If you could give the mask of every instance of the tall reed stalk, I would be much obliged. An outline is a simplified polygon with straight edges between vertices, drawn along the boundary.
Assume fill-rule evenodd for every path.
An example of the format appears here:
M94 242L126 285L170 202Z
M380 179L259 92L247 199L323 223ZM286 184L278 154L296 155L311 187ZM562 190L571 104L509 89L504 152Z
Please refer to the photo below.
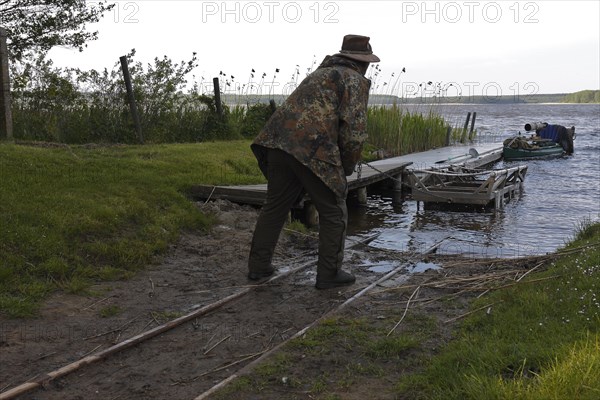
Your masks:
M447 124L441 116L436 114L432 108L426 113L410 112L395 104L391 106L373 106L368 109L367 131L369 136L368 143L377 148L383 150L390 156L394 156L432 149L444 145L446 140Z

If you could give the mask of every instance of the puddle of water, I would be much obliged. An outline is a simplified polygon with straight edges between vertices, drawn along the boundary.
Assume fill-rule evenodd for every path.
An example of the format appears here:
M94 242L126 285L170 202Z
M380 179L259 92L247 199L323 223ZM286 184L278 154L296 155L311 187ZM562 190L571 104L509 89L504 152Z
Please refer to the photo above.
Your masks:
M442 268L438 265L434 263L418 262L410 271L410 273L421 273L431 269L434 270L438 270Z
M397 263L384 262L381 262L373 264L368 264L366 265L371 265L367 270L371 272L380 273L385 273L389 272L393 270L397 267Z
M383 261L374 263L368 261L360 266L367 267L368 271L376 273L389 273L400 265L396 262ZM421 273L431 269L436 270L441 269L441 267L434 263L422 262L418 262L411 268L407 268L408 273Z

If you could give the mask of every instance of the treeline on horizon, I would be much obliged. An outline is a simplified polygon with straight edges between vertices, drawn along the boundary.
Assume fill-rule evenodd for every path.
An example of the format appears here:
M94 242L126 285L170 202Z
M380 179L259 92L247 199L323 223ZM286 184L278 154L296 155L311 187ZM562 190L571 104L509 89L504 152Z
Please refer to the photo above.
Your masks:
M572 93L565 96L564 101L566 103L600 103L600 90L584 90L578 92Z
M470 96L460 97L456 96L438 97L433 96L425 97L401 98L397 96L381 95L376 94L370 96L369 102L372 104L428 104L443 103L472 104L517 104L521 103L526 104L559 103L600 103L600 90L585 90L573 93L542 94L522 95L516 96L512 95L492 96Z

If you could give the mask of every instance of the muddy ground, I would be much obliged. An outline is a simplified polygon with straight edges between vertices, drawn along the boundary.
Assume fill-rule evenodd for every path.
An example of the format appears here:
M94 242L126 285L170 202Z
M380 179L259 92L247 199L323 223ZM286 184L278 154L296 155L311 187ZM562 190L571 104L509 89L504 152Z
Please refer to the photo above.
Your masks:
M347 315L366 317L376 324L392 327L403 311L424 313L438 321L435 334L429 336L427 348L432 354L452 337L454 324L447 322L466 313L470 300L483 291L463 290L474 282L481 285L492 275L514 280L515 273L527 271L529 264L505 263L499 261L464 259L431 255L421 257L359 245L346 251L346 268L357 274L357 284L344 289L319 291L314 288L315 267L309 267L271 284L253 288L248 294L208 314L180 325L160 335L55 379L49 379L47 374L89 355L97 353L125 340L253 285L246 277L246 264L250 240L257 214L256 209L223 201L197 205L218 217L219 223L207 234L187 233L156 263L130 280L100 284L92 288L89 295L56 294L46 302L37 318L13 320L0 316L0 392L27 382L39 382L44 384L17 397L23 399L193 399L256 358L262 352L284 341L385 274L385 265L406 265L410 268L378 286L342 311ZM281 237L273 263L282 271L316 260L317 240L313 237L286 232ZM395 398L388 389L403 371L394 368L387 377L344 388L339 398L359 398L367 392L372 398ZM270 391L266 388L259 396L239 394L239 398L320 398L307 383L304 388L280 386ZM297 363L294 374L308 376L320 367L310 363ZM420 267L437 266L422 272L408 272L418 261ZM408 318L398 330L412 329ZM434 301L445 296L453 299L452 303ZM346 360L336 361L350 363L355 355L348 353ZM372 387L377 387L379 395L373 397Z

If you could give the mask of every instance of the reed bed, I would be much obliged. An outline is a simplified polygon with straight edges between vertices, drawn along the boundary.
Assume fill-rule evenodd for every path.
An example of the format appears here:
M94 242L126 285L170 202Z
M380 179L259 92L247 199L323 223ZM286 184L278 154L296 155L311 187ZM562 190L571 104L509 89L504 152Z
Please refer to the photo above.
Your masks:
M367 128L369 136L368 143L375 148L384 150L387 156L397 156L431 149L445 145L446 140L446 134L448 130L447 122L431 108L422 112L417 111L412 113L398 105L394 104L390 106L371 106L368 110Z
M183 143L252 138L261 130L273 111L270 102L280 105L302 79L301 68L297 65L291 77L280 76L280 69L275 67L273 75L251 69L247 81L221 71L218 78L221 94L222 112L218 113L212 80L199 79L189 83L188 79L199 64L195 52L191 59L175 62L165 56L147 65L135 60L135 49L127 55L145 143ZM11 65L14 130L14 136L17 140L55 142L70 144L105 143L137 144L139 140L129 114L120 63L115 64L112 69L86 71L75 68L56 68L44 54L25 63ZM382 104L370 106L368 112L369 145L391 156L426 150L444 145L446 136L446 122L431 106L423 105L424 109L410 112L395 104L404 100L400 92L402 71L385 77L376 63L369 70L367 77L373 81L370 97L371 103ZM306 69L306 75L310 74L318 64L314 59L312 65ZM273 93L276 87L283 88L279 94Z

